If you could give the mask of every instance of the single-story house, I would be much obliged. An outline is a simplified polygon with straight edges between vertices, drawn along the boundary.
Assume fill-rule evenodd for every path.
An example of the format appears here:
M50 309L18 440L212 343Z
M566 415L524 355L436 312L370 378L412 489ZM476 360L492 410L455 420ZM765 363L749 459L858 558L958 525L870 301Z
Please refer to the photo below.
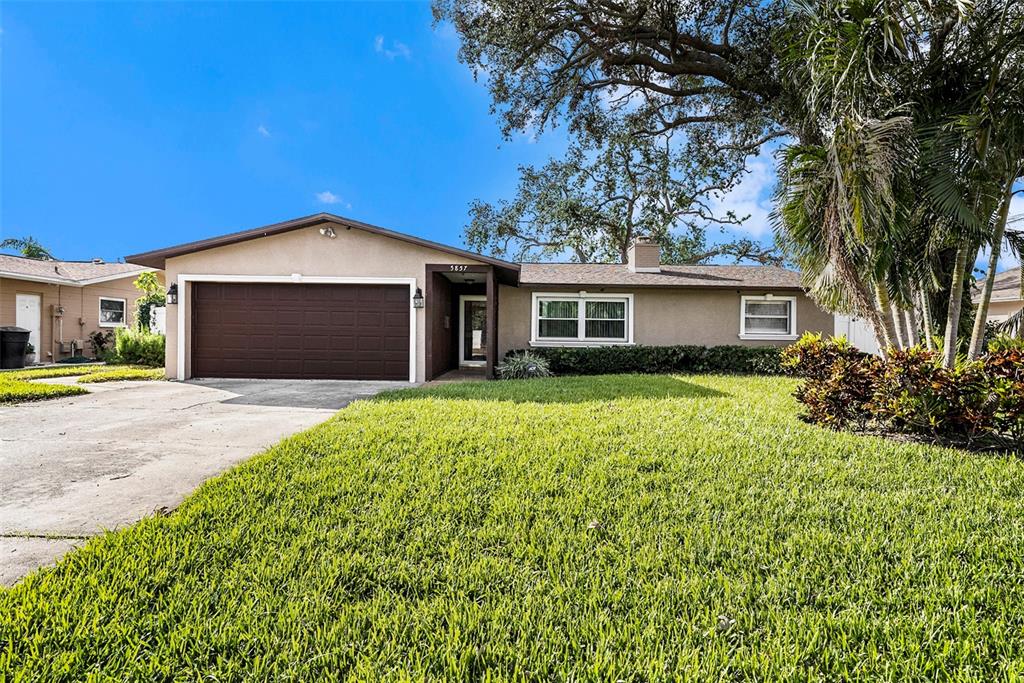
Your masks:
M997 274L994 279L992 295L988 312L987 320L994 323L1003 322L1013 314L1021 310L1024 305L1024 300L1021 296L1020 279L1022 270L1018 267ZM973 291L973 300L976 304L980 302L985 280L978 282Z
M490 376L508 350L548 346L724 344L759 345L789 343L806 330L832 332L834 317L818 308L801 289L797 272L766 266L688 266L661 264L658 245L641 241L632 246L627 264L512 263L322 212L316 215L130 256L129 263L164 270L169 287L166 370L170 378L210 377L429 380L461 367L480 366Z
M152 269L129 263L107 263L97 259L89 262L31 259L13 255L0 254L0 326L17 326L30 330L30 341L40 362L56 361L75 355L90 352L88 337L92 332L109 330L132 324L134 305L141 293L132 285L139 273Z

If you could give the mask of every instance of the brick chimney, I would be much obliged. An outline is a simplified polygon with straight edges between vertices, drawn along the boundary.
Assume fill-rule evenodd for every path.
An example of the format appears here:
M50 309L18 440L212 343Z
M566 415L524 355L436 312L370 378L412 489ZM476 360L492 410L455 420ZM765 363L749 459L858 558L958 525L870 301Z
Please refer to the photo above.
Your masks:
M627 264L630 271L642 273L655 273L660 272L660 246L657 242L643 237L634 240L628 250L628 259Z

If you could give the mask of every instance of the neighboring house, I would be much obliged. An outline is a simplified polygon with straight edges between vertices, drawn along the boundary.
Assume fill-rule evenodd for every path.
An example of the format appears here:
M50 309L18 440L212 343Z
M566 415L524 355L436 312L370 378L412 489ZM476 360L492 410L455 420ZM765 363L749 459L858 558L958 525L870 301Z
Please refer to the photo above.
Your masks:
M1021 272L1020 267L997 274L994 279L993 290L988 312L987 321L995 323L1005 321L1008 317L1020 310L1024 305L1024 300L1021 296L1020 280ZM984 280L978 282L973 291L973 300L976 304L980 302L982 290L984 286Z
M640 242L631 249L629 264L512 263L328 214L318 215L126 257L129 262L164 271L177 303L168 302L166 369L170 378L219 377L429 380L459 367L480 366L492 377L495 365L508 350L545 346L786 344L805 331L833 331L834 319L805 296L795 272L768 266L685 266L660 264L658 245Z
M112 329L131 324L135 301L141 294L132 284L139 273L151 269L126 263L83 262L33 259L17 256L0 254L0 326L14 325L30 330L30 342L35 348L38 362L56 361L73 355L91 352L87 338L91 332Z

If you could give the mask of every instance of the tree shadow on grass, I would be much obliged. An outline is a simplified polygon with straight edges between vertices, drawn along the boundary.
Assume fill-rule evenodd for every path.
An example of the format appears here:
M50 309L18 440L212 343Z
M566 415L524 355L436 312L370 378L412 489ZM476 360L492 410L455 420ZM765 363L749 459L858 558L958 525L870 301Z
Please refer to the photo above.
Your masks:
M397 401L430 398L487 401L551 403L574 403L631 398L655 399L666 398L706 398L726 396L725 392L699 385L671 375L606 375L586 377L565 377L525 380L481 381L461 382L381 393L374 401Z

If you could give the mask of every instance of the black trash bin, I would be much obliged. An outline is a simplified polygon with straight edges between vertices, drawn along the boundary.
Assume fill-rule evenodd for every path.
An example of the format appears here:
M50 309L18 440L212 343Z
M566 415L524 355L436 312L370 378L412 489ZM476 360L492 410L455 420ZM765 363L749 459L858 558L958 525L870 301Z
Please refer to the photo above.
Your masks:
M2 326L0 330L0 369L23 368L25 365L25 354L30 335L30 330L14 326Z

